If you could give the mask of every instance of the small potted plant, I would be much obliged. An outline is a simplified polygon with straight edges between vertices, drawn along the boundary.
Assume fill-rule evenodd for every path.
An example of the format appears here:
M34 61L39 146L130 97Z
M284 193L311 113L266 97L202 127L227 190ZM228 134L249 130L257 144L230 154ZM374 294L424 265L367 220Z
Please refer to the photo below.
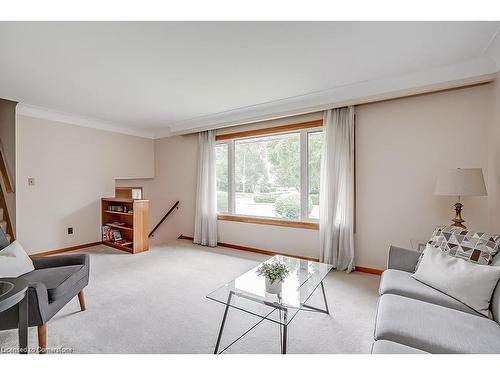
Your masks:
M281 293L282 288L282 284L284 280L289 274L289 270L285 264L278 261L268 263L263 263L257 270L257 275L265 277L266 288L266 292L273 294L277 294Z

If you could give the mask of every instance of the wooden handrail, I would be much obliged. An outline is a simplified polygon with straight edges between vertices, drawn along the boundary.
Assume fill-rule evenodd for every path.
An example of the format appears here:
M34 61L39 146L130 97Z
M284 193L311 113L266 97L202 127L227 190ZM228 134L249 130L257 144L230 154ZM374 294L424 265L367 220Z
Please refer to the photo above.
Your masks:
M7 205L6 199L4 193L14 193L14 186L12 185L7 165L5 158L5 152L2 143L0 139L0 169L1 179L3 182L3 189L0 185L0 206L3 210L3 220L5 220L7 224L6 233L10 235L11 242L15 239L15 236Z
M5 153L2 144L0 140L0 173L1 173L4 184L5 190L7 193L13 193L14 191L13 185L12 185L10 176L8 172L7 164L5 158Z
M171 213L173 210L177 208L178 210L179 201L177 201L163 217L159 222L153 229L149 234L148 238L149 237L153 237L152 236L157 229L166 219Z

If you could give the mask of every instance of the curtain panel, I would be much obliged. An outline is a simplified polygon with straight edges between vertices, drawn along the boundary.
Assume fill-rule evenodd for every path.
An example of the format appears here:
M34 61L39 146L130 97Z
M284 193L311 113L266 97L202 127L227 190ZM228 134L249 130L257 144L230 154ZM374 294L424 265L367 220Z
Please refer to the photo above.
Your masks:
M217 246L217 215L216 176L215 131L209 131L199 132L199 148L198 161L197 180L196 201L195 216L194 243L212 247Z
M354 206L354 107L346 107L324 111L324 138L321 161L320 206L320 261L331 264L337 269L351 272L354 268L353 212Z

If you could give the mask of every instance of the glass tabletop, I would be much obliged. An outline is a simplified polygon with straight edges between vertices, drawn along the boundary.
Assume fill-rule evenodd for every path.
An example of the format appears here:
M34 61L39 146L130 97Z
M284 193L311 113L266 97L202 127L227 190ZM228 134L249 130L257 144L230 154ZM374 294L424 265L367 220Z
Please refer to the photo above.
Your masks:
M304 305L331 269L332 265L280 255L276 255L228 283L207 295L207 298L263 318L282 324L289 324L297 313ZM285 265L289 271L283 282L278 286L280 291L276 293L268 284L266 288L266 279L264 275L259 275L257 271L263 263L269 263L279 262ZM285 321L281 312L286 312L287 317Z

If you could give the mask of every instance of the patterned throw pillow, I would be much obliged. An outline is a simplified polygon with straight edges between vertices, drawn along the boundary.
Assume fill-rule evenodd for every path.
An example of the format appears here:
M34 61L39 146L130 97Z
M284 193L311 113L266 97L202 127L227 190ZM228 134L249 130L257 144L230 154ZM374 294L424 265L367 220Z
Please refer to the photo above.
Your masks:
M428 244L439 248L444 252L451 256L463 259L467 261L479 264L488 265L492 262L493 257L500 249L500 235L493 235L483 232L477 232L452 226L438 226L435 230Z

